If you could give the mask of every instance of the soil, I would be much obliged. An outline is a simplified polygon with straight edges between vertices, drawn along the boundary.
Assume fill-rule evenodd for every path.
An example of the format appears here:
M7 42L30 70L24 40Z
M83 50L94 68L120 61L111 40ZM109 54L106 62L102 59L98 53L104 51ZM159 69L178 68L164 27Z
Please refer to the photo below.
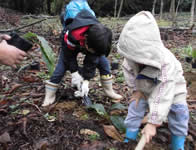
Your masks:
M70 80L71 78L69 73L66 74L66 78L61 84L57 93L57 100L55 104L45 108L41 107L44 98L45 90L44 86L45 74L47 74L47 69L41 57L41 53L36 47L28 52L28 56L24 62L16 69L5 66L0 66L0 118L0 150L126 150L133 150L138 143L132 141L126 144L108 136L104 130L104 125L113 125L106 118L102 117L92 110L85 107L84 106L81 99L74 97L74 90L70 85ZM190 112L189 132L187 137L185 149L188 150L194 150L196 146L194 142L196 138L196 70L190 69L189 71L185 71L185 77L187 81L188 96L187 101L189 106ZM107 112L112 113L110 110L112 104L117 103L104 96L104 92L99 83L99 75L97 73L95 78L91 81L90 86L92 87L90 91L90 97L93 103L99 103L103 104ZM153 138L152 142L146 145L145 150L169 150L170 136L166 123L158 130L157 136ZM60 46L59 33L53 32L40 32L41 28L38 25L22 29L22 33L29 31L43 35L50 43L56 54ZM165 45L169 48L178 47L176 48L182 47L188 43L188 37L192 36L188 32L184 31L173 32L171 37L164 40ZM119 102L127 106L130 96L129 91L125 83L115 80L114 89L120 94L124 96L124 99ZM80 132L84 129L88 129L99 134L99 136L93 136L86 133L84 134ZM112 53L109 58L112 62L118 55L114 45ZM117 78L122 71L120 67L117 67L118 69L112 71L113 76ZM176 56L182 63L184 68L191 65L186 63L177 53ZM113 32L119 34L122 29L118 26L113 28ZM32 64L34 61L39 62L39 68L32 68ZM116 112L124 117L128 111ZM122 64L122 59L120 56L118 64ZM1 27L5 26L4 22L0 22ZM164 30L164 36L167 35L168 31ZM116 43L115 39L119 38L114 36L114 43ZM122 138L124 135L122 132L121 134Z

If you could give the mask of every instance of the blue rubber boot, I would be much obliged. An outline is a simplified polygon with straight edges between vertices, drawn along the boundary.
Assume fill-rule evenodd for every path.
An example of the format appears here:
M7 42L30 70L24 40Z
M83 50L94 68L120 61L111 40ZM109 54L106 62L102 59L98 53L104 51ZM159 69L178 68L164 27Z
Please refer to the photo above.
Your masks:
M171 146L171 150L184 150L184 146L185 138L187 137L183 136L180 136L172 135L172 139L171 143L172 141Z
M127 128L126 130L126 136L124 140L124 143L127 143L131 140L136 140L138 133L139 130L133 131L129 131Z

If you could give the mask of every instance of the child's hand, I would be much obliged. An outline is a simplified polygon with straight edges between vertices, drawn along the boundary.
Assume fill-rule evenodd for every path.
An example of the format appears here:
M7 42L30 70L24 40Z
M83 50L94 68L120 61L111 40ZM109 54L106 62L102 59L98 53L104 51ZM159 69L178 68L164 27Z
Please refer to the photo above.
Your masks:
M146 99L146 98L142 92L140 91L134 91L131 97L130 102L134 100L136 101L136 108L140 99Z
M151 124L149 123L143 128L142 133L143 134L145 134L146 139L146 143L149 143L152 138L152 137L156 135L156 129L157 125Z

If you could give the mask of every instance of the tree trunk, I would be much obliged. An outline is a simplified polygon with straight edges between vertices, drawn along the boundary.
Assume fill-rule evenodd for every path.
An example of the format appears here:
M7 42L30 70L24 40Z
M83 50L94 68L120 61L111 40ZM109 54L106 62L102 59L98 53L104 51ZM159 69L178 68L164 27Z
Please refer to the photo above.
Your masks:
M175 22L176 24L175 19L175 0L171 0L170 9L171 19L172 23L172 27L176 26Z
M176 27L177 23L176 19L177 20L178 9L180 5L181 1L182 0L178 0L178 2L175 13L174 14L172 21L172 27Z
M120 16L120 15L123 5L124 0L121 0L120 7L119 9L117 18L121 17Z
M171 0L170 7L170 14L172 14L172 16L175 11L175 0Z
M152 14L155 15L155 8L157 0L154 0L153 3Z
M51 0L47 0L47 8L48 14L51 14Z
M190 26L192 26L194 21L194 17L195 7L195 0L192 0L191 13L190 22Z
M176 8L175 17L177 17L178 9L180 5L181 1L182 0L178 0L178 3ZM183 0L182 1L183 3Z
M118 0L115 0L114 13L114 17L117 17L117 4Z
M161 0L160 11L160 18L159 18L161 21L163 13L163 8L164 4L163 0Z

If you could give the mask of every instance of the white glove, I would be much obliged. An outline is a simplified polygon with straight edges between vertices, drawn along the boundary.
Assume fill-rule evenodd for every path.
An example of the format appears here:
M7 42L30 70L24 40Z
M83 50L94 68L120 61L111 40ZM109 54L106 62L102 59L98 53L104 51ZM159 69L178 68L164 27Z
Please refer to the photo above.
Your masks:
M81 88L81 85L83 81L83 77L77 72L79 71L72 73L71 76L72 76L71 85L73 87L77 87L77 88L80 92Z
M85 94L85 96L88 96L89 88L88 89L89 83L89 81L88 80L84 80L81 87L81 94L82 98Z

